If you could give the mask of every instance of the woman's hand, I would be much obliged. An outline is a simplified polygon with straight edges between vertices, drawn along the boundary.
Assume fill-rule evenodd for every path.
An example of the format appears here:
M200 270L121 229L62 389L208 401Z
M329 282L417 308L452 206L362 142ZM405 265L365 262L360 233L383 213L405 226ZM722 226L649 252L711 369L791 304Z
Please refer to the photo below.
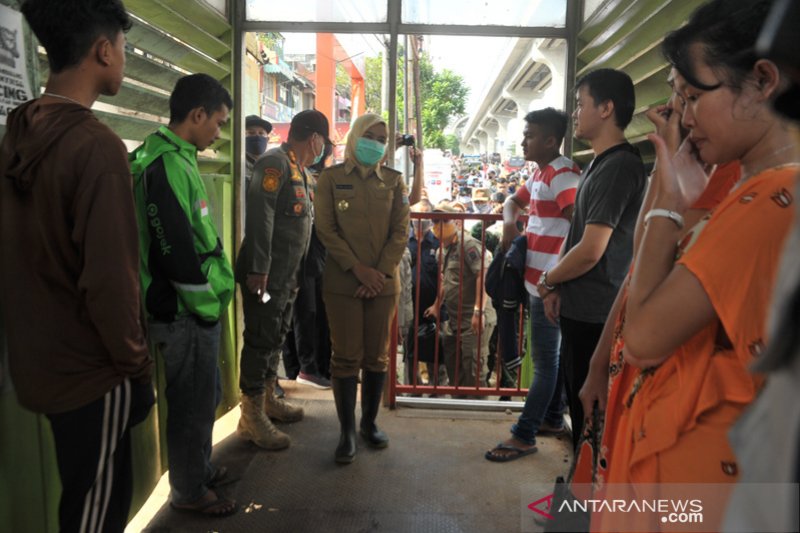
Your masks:
M673 156L678 150L682 141L681 128L680 130L681 113L675 110L667 104L651 107L646 113L646 117L653 123L656 129L655 133L665 140L669 155Z
M608 392L608 380L609 376L608 367L595 369L591 364L589 372L583 385L579 393L579 398L582 404L583 410L585 417L585 426L591 427L592 413L596 402L598 410L602 415L606 408Z
M658 135L652 134L647 137L655 145L657 160L654 176L656 191L656 197L654 207L668 209L683 213L693 205L700 196L708 183L708 176L705 171L703 163L698 159L688 138L681 144L674 156L670 156L669 148L666 141Z
M370 299L375 297L378 293L372 291L363 285L359 285L359 286L354 294L354 298L366 299Z
M355 276L367 290L378 295L381 292L385 284L386 279L386 275L376 269L357 263L352 269Z
M714 169L712 166L711 172L706 172L706 166L698 157L688 137L681 145L678 151L673 157L673 164L676 171L682 202L680 206L682 213L689 209L700 197L708 184L710 175Z

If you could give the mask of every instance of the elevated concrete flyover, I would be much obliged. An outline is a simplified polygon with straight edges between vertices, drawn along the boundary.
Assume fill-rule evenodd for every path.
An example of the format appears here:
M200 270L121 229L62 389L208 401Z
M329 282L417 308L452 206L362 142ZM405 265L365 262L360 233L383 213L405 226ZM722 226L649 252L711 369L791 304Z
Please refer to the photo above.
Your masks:
M512 155L521 135L524 117L529 111L546 107L565 108L566 40L547 38L516 38L510 43L494 76L494 82L487 88L475 113L469 116L462 131L461 146L463 151L469 152L477 138L481 152L499 152L505 157Z

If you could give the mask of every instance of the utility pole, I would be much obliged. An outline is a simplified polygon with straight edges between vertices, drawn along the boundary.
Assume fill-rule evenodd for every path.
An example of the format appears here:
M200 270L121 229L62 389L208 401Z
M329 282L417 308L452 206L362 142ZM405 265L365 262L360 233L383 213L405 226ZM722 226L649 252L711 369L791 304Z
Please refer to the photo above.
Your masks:
M412 36L413 44L413 87L414 97L416 132L416 145L419 150L423 150L423 135L421 103L421 84L420 75L419 56L421 52L422 42L422 36Z
M389 62L389 43L384 42L385 49L382 52L382 64L381 87L381 113L383 116L385 113L388 119L389 101L389 79L390 75Z
M404 116L402 133L407 133L409 129L409 86L410 80L408 62L409 37L405 34L404 38L403 59L403 71L404 75L403 92L403 114ZM404 175L406 176L406 180L409 180L411 171L409 158L406 156L405 161ZM394 132L390 132L390 135L394 135Z

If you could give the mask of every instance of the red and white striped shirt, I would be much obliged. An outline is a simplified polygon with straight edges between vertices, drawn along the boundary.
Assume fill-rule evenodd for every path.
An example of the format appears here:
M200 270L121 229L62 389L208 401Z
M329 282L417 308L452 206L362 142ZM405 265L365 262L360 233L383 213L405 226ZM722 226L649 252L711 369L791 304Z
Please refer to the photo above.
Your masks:
M537 296L536 286L542 272L552 268L557 262L561 246L569 230L570 222L563 214L563 210L574 204L580 172L579 167L570 159L564 156L559 156L542 169L536 169L525 185L517 190L514 197L522 202L528 204L527 247L525 286L530 294Z

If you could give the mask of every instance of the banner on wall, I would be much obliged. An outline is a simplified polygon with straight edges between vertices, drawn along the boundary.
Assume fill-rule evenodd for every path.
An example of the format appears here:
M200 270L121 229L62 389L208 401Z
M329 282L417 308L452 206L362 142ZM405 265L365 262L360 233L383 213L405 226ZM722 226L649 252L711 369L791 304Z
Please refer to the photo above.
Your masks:
M21 13L4 5L0 5L0 124L5 125L8 114L16 107L32 98L32 93L28 82L26 54L23 38L22 17Z

